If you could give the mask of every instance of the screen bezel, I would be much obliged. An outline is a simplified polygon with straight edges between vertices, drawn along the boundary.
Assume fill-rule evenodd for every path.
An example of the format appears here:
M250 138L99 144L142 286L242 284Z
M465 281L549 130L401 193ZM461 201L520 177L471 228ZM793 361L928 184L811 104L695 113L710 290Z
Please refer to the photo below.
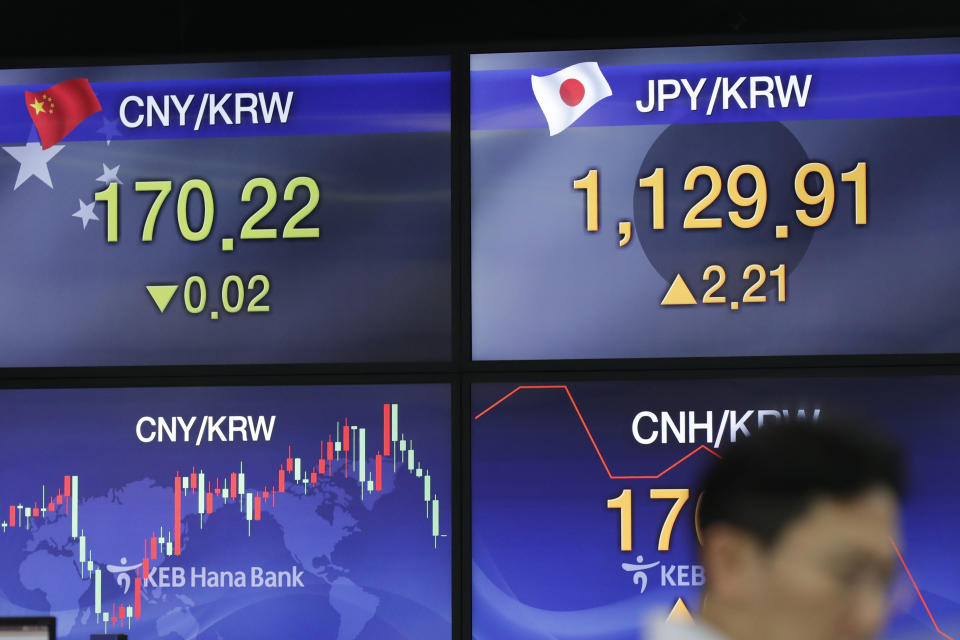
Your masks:
M0 617L0 632L8 631L22 631L21 627L37 627L46 629L49 640L56 640L56 617Z
M459 470L462 466L463 434L459 426L463 409L462 386L458 376L429 373L409 373L405 374L327 374L239 377L219 375L198 375L186 377L126 376L113 378L79 377L63 377L47 380L38 385L34 379L0 379L0 390L109 389L133 388L222 387L240 388L245 387L414 385L445 385L450 395L450 462L451 466L450 491L450 560L451 564L450 589L451 637L457 638L463 616L464 562L469 562L469 556L464 556L462 527L464 522L463 478ZM38 617L34 618L0 618L0 630L4 621L53 620L51 640L56 640L55 629L56 618Z
M479 373L501 371L507 369L533 372L555 370L587 372L603 369L614 371L724 369L741 366L765 368L793 366L803 368L815 366L933 366L960 365L960 351L953 353L909 353L800 355L786 354L755 356L689 356L598 358L475 359L473 350L472 241L471 229L472 213L471 185L470 68L472 56L503 53L551 53L598 50L754 45L811 44L834 42L864 43L921 40L945 40L960 37L960 28L946 27L941 30L906 28L900 30L819 32L814 34L772 34L748 36L680 37L661 39L624 39L569 41L539 48L515 46L468 49L466 63L467 78L461 81L462 100L466 106L466 114L456 131L465 138L459 142L468 150L462 159L460 208L464 213L461 253L462 269L467 276L461 287L462 293L463 342L468 370Z
M135 54L126 57L106 56L73 57L66 53L48 58L5 58L1 67L21 69L102 65L171 64L436 55L447 56L451 63L451 319L452 357L449 362L245 365L194 365L99 367L0 368L0 388L231 386L445 382L451 385L453 480L451 533L456 539L452 548L452 609L454 638L472 638L471 537L470 477L471 385L476 382L631 379L667 376L678 379L702 377L735 378L738 374L808 376L960 374L960 354L906 354L855 356L767 356L763 357L488 361L472 360L470 268L470 197L469 56L473 54L620 48L668 47L913 38L958 37L960 27L855 29L796 33L715 31L714 33L633 38L539 39L517 40L490 45L475 38L450 44L247 52Z
M167 66L209 64L356 61L381 59L414 62L418 59L433 59L450 73L451 87L450 138L450 232L449 245L450 289L449 358L436 360L381 362L377 361L244 364L93 365L0 367L0 381L27 378L35 379L39 384L62 377L98 377L106 379L148 373L164 376L250 375L268 374L321 375L332 372L361 373L449 373L454 371L459 349L460 306L459 274L460 214L457 209L459 198L456 191L457 155L454 130L455 70L456 57L450 48L413 46L395 48L390 50L373 48L326 51L302 51L276 52L260 55L250 53L214 54L144 55L133 60L114 56L27 58L11 58L0 60L0 71L63 69L94 67L133 67L147 65Z

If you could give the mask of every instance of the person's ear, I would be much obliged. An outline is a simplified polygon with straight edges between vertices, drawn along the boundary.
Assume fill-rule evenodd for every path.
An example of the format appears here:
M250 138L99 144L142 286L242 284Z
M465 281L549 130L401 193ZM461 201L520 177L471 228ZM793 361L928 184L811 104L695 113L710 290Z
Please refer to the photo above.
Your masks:
M716 523L703 533L702 559L705 570L708 592L716 604L723 603L728 606L735 606L741 603L757 600L758 593L765 588L762 578L763 560L764 553L759 541L754 537L740 529L726 524Z

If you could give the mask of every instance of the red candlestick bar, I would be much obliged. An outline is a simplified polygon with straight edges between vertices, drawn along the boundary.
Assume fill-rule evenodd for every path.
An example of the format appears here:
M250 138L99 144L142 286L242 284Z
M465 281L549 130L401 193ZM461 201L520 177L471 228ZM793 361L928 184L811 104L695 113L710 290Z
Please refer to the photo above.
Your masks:
M318 480L318 476L317 472L311 472L311 477L310 475L311 480L311 484L316 484Z
M150 538L150 557L153 561L157 559L157 538L155 535Z
M134 617L138 620L141 616L141 585L140 572L138 568L137 573L137 578L135 582L134 609Z
M39 509L36 505L36 502L35 505L32 510L32 517L39 517Z
M121 606L119 609L119 618L121 622L126 618L125 611L126 613L126 606Z
M332 461L334 456L333 457L334 451L334 443L328 439L327 446L327 459Z
M174 555L179 556L181 552L181 523L182 507L181 503L182 499L182 479L178 473L175 479L174 491L175 495L174 500Z
M190 476L190 488L195 491L197 488L197 483L198 481L196 472L192 472Z
M237 498L237 473L231 473L230 482L230 498Z
M343 470L344 474L344 478L348 478L348 470L349 466L347 463L348 457L349 459L348 453L350 449L350 435L349 420L345 417L344 419L342 437L342 443L341 447L344 454L344 465Z
M292 455L290 451L290 448L288 446L288 457L286 460L286 471L289 472L293 471L293 460Z
M382 455L378 453L375 459L375 491L382 491Z
M14 505L10 505L9 510L8 527L17 527L16 514L16 508Z
M58 505L62 505L63 503L63 498L62 493L58 491L58 493L56 499L56 504Z
M285 472L283 468L281 468L278 473L278 485L277 490L282 493L285 491Z
M388 404L383 404L383 456L390 456L391 432L391 406Z
M64 494L65 498L71 498L71 477L68 475L64 477ZM66 512L69 516L70 503L69 499L66 502Z
M319 461L318 470L320 474L326 474L326 467L325 460L321 458Z
M212 514L213 508L213 494L210 490L209 483L208 484L208 490L206 494L206 514Z
M254 520L259 521L261 518L261 498L258 496L254 498Z

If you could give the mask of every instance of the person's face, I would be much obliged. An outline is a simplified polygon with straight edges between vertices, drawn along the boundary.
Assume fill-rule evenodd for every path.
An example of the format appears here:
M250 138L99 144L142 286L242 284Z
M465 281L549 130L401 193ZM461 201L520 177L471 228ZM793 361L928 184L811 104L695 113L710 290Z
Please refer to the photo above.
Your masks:
M890 490L877 488L866 491L849 500L817 499L801 517L787 525L772 547L764 548L744 534L728 531L720 534L712 544L714 557L707 569L708 588L716 577L707 598L718 597L711 605L723 610L716 612L733 625L727 631L739 638L755 640L866 640L875 636L885 621L895 556L890 540L896 533L899 511L896 498Z
M763 636L769 640L864 640L874 637L884 623L888 607L889 587L895 567L891 538L895 535L898 521L898 505L895 495L887 489L875 488L843 501L824 498L815 501L803 516L788 525L771 548L759 550L750 569L752 588L748 588Z

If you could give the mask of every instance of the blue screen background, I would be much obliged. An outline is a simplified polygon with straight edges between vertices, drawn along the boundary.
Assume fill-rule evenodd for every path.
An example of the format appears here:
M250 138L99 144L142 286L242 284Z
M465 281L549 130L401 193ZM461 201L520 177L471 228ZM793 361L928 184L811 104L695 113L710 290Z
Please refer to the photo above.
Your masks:
M960 590L956 578L957 552L949 534L960 522L955 488L958 483L953 398L960 389L960 379L951 376L877 377L808 377L572 382L567 385L610 471L608 475L564 389L521 389L472 423L472 495L473 635L479 639L635 639L645 619L665 616L679 597L695 613L699 603L697 586L663 586L660 565L647 572L648 584L644 591L621 566L643 556L643 564L692 565L698 561L693 519L697 478L713 455L702 449L657 479L611 479L610 475L657 475L702 445L703 441L640 446L631 433L632 420L639 411L695 411L700 422L708 409L714 412L715 435L723 410L820 410L822 416L855 415L892 436L903 448L909 469L910 492L904 506L901 551L942 631L954 637L960 632ZM897 568L887 640L937 637L935 629L901 566ZM649 499L650 488L691 488L691 499L679 514L669 552L656 550L661 526L674 501ZM605 506L625 489L633 489L634 551L622 552L619 545L619 512ZM483 383L472 386L472 414L476 416L516 388L517 384Z

